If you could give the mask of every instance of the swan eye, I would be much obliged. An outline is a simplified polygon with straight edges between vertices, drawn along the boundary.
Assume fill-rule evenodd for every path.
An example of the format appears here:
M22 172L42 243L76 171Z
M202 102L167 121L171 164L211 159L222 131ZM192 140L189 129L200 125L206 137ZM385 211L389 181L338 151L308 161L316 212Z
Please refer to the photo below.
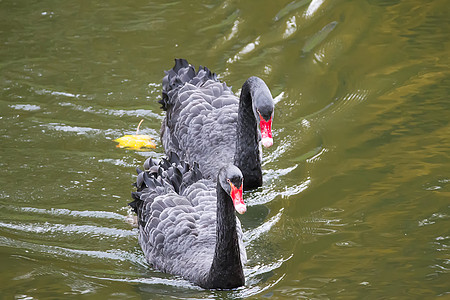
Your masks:
M230 183L231 183L230 179L227 178L227 182Z

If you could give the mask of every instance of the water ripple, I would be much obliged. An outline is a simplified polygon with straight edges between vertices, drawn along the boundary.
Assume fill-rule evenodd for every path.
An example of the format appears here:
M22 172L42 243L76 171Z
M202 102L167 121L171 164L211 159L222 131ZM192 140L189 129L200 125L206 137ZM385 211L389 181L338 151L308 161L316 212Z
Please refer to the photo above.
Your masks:
M431 225L435 224L438 220L448 220L450 216L445 213L437 212L439 213L434 213L429 217L419 221L418 224L419 227L428 226L426 225Z
M53 208L49 209L43 209L31 207L16 207L0 206L3 209L11 209L17 211L31 213L35 213L48 215L65 216L69 216L78 218L79 217L91 218L102 219L108 219L125 220L125 216L121 215L117 213L105 211L78 211L74 210Z
M98 134L102 133L102 130L88 127L74 126L67 125L60 123L49 123L47 124L41 124L41 126L46 127L51 130L60 131L70 133L75 133L79 135L92 134Z
M86 97L85 95L79 94L75 94L68 92L53 91L51 90L46 89L42 89L40 90L36 90L36 93L40 95L49 94L55 96L62 96L70 98L77 98Z
M107 129L105 130L96 128L79 126L73 126L62 123L58 123L54 122L55 123L43 123L38 126L43 127L53 131L68 133L74 134L82 136L89 135L104 135L116 137L122 136L123 132L115 129ZM151 136L157 136L157 131L153 129L140 130L144 134L148 134ZM130 131L130 133L134 133L136 131Z
M16 224L10 223L0 222L0 228L8 229L17 231L40 234L49 234L54 235L65 234L63 235L72 234L92 237L99 237L99 238L107 236L108 237L128 237L137 235L133 231L114 228L94 226L93 225L59 224L42 223L20 224Z
M311 0L303 0L299 1L293 1L288 4L279 11L276 15L273 20L275 21L279 21L282 18L289 14L293 13L300 8L307 5Z
M28 251L35 251L65 258L92 258L104 260L121 261L123 262L130 261L143 266L148 267L142 255L136 255L130 252L116 249L102 251L96 250L84 250L67 248L59 246L46 245L38 244L11 239L0 235L0 246L25 249Z
M233 58L229 58L227 61L227 63L233 63L240 60L242 57L242 56L247 54L255 50L256 48L260 43L260 36L259 36L252 42L251 42L242 48Z
M128 110L122 109L96 109L91 106L84 106L67 102L62 102L58 105L65 107L71 107L75 110L85 112L103 115L109 115L121 117L123 116L144 117L148 117L160 120L164 119L164 116L157 114L150 110L146 109L132 109Z
M251 230L245 231L244 234L244 238L245 244L246 246L263 235L270 231L270 230L281 218L284 208L282 208L277 214L259 226Z
M324 0L312 0L305 13L304 16L308 18L309 17L310 17L314 14L315 14L322 4L323 4Z
M275 199L278 195L284 198L288 198L292 196L296 195L307 189L311 183L311 179L309 177L303 181L299 184L291 186L286 186L281 189L277 189L279 188L273 186L267 187L262 191L257 191L250 194L246 197L246 201L248 204L248 206L260 205L268 203Z
M37 105L29 104L17 104L13 105L10 105L8 106L17 110L32 111L36 111L41 109L41 107Z
M191 289L196 290L203 290L203 289L193 284L186 280L182 279L169 279L156 277L136 278L113 278L94 276L85 275L86 277L103 280L108 281L112 281L130 283L137 283L151 285L163 285L173 287L178 287Z

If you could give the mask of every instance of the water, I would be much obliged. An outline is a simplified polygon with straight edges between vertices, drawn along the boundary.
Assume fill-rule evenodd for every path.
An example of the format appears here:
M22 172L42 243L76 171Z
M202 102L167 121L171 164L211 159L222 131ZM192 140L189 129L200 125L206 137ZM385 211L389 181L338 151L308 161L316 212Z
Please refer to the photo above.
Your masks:
M221 298L286 299L311 298L431 298L450 295L450 216L450 132L449 11L447 1L287 1L166 2L80 1L0 1L0 186L0 292L4 299L118 298L175 299ZM157 137L163 114L158 105L163 71L172 67L174 57L186 57L192 64L208 66L237 91L248 76L257 75L266 81L277 101L274 124L274 147L264 151L264 187L244 195L250 209L242 218L249 261L245 269L247 285L234 291L205 291L179 278L152 270L147 264L137 242L137 231L126 221L135 168L148 157L164 153ZM130 151L116 148L113 139L134 132L141 118L145 119L140 132L156 139L158 147L151 151Z

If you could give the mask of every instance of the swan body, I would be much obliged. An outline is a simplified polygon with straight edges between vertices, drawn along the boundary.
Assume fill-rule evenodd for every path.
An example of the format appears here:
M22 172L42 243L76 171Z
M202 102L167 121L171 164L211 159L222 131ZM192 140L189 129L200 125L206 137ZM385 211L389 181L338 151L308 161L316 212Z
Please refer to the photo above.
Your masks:
M205 178L215 180L220 168L227 164L234 163L242 172L244 176L244 190L262 186L261 153L261 144L266 147L270 147L273 143L271 127L273 118L274 104L270 91L264 81L257 77L250 77L244 84L242 88L240 98L236 97L228 86L218 80L215 74L205 67L200 67L198 71L184 59L176 59L174 67L168 71L163 79L162 108L167 112L161 128L161 139L166 153L174 152L189 163L198 162L201 171Z
M242 266L246 263L246 254L242 239L243 235L240 223L234 212L244 213L246 209L242 197L242 174L238 168L232 165L228 165L221 168L218 174L216 183L211 180L204 179L196 164L192 165L180 160L176 154L171 153L168 158L163 158L159 163L149 158L144 165L144 171L139 170L136 185L137 191L132 193L134 200L130 205L138 215L139 242L147 260L152 266L160 271L180 276L204 288L231 289L245 284Z

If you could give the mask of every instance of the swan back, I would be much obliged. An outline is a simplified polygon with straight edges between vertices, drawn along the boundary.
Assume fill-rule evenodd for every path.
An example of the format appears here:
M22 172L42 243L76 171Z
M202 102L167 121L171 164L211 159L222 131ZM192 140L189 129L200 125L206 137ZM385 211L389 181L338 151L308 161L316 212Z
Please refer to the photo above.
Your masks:
M167 111L166 116L161 128L161 139L166 153L175 152L184 160L191 162L198 162L204 177L215 181L220 168L229 163L233 162L236 145L236 128L238 113L239 100L225 83L219 82L215 74L205 67L200 67L196 73L193 66L183 59L177 59L174 68L166 72L163 82L163 88L161 104L163 109Z

